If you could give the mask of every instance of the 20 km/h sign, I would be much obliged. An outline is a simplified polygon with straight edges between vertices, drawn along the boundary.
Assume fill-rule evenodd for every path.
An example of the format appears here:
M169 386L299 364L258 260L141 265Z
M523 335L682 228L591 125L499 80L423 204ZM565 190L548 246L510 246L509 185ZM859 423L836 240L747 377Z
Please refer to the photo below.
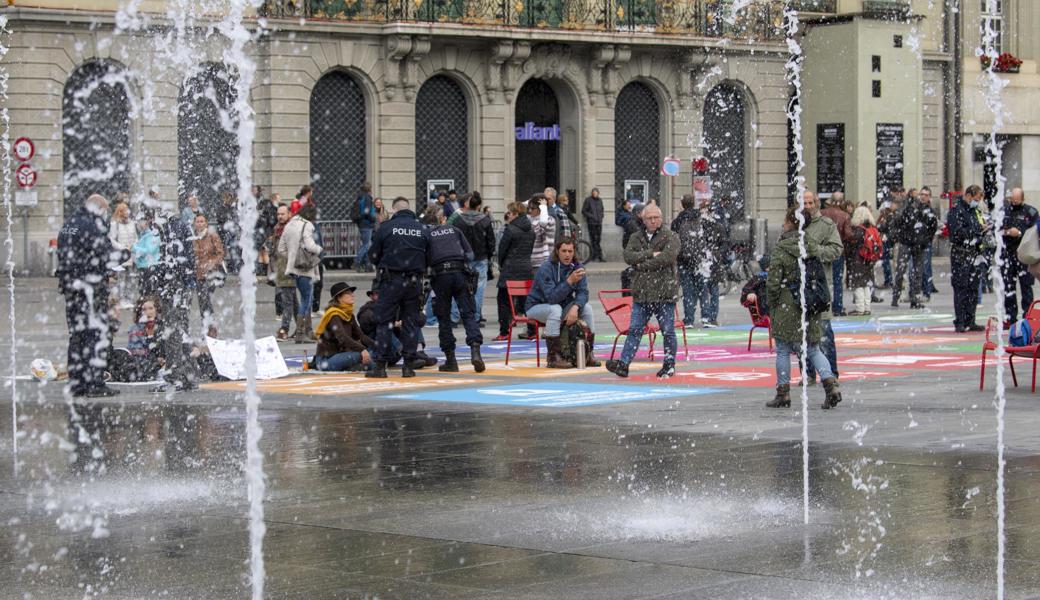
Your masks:
M13 155L19 162L26 162L31 160L35 154L35 146L31 139L25 137L17 138L12 146Z
M34 187L37 181L37 173L30 164L20 164L15 170L16 181L19 186L24 189L30 189Z

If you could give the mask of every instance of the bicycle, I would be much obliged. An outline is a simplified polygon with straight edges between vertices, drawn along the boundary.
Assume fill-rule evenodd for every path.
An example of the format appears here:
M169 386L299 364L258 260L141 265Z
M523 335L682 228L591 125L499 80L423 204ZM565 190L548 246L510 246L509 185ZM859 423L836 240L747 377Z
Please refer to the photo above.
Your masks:
M591 243L582 237L583 229L577 222L573 224L575 244L575 257L578 262L583 263L587 263L592 254L592 248Z

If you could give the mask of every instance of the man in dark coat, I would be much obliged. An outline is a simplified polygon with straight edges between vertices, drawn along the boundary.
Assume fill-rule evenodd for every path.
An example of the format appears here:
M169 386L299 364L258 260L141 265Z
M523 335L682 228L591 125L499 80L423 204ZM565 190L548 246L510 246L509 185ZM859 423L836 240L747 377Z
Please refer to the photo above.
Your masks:
M113 396L120 393L104 384L104 373L108 358L109 312L109 278L121 258L108 237L109 202L102 195L94 194L87 199L83 206L73 213L64 224L58 236L58 277L59 291L64 297L69 335L68 352L68 389L72 396L101 397Z
M926 251L931 245L938 227L938 220L931 206L930 189L923 187L917 198L909 198L895 225L900 245L897 261L897 272L894 281L892 307L898 307L902 289L902 278L905 273L908 277L911 308L923 308L920 299L924 278Z
M166 358L164 370L164 379L179 391L196 389L197 374L194 368L195 362L185 357L184 346L190 339L189 330L190 326L188 310L197 280L193 235L190 229L173 211L173 203L166 203L161 208L157 222L162 242L162 250L157 279L163 317L162 330L160 334ZM152 389L157 392L166 390L166 385Z
M473 258L469 262L469 267L478 274L478 279L474 299L477 320L483 324L482 309L487 281L490 259L495 255L495 235L491 217L482 211L482 199L479 193L463 194L460 210L455 213L455 218L452 224L462 232L468 241L473 252Z
M1002 233L1004 240L1004 249L1002 275L1005 289L1005 311L1008 322L1014 322L1028 310L1033 300L1033 277L1017 256L1017 251L1024 233L1031 227L1036 226L1039 217L1037 209L1025 203L1023 188L1014 188L1004 209L1004 227ZM1017 287L1021 287L1021 313L1018 312Z
M593 188L589 196L585 199L581 209L581 214L586 220L591 248L591 254L590 261L596 261L605 262L602 252L601 243L603 219L604 219L604 208L602 199L600 197L598 188Z
M500 335L494 341L507 341L509 333L509 325L513 316L506 282L510 280L526 281L532 279L532 270L531 255L535 240L535 233L526 212L526 205L522 203L512 203L507 210L506 217L507 224L498 245L498 260L500 267L497 298ZM523 311L524 298L517 298L517 312Z
M951 249L951 282L953 289L955 317L954 324L956 332L981 331L985 328L976 323L976 302L978 294L980 270L979 265L982 260L982 249L985 232L991 225L983 225L983 219L978 207L983 197L983 191L978 185L972 185L967 188L964 194L947 215L947 225Z

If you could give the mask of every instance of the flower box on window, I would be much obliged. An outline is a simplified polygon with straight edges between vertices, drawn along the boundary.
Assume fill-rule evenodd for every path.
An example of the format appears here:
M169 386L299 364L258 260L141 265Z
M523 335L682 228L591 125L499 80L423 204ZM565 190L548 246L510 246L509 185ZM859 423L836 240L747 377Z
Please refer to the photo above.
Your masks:
M998 56L993 67L993 72L1010 73L1019 73L1023 61L1010 54L1005 52ZM993 57L983 54L980 58L981 65L984 70L989 69Z

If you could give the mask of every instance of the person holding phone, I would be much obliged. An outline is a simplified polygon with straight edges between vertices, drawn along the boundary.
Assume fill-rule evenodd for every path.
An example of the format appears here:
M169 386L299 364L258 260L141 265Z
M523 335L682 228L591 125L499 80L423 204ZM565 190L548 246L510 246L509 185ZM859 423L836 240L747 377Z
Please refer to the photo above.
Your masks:
M526 315L546 324L545 331L549 368L572 368L572 364L563 358L560 343L561 323L571 327L579 318L585 321L590 331L594 331L594 313L589 302L589 293L586 269L574 259L575 243L573 239L565 238L556 242L551 258L540 266L536 272L531 290L526 299ZM593 357L589 357L588 366L595 366Z

